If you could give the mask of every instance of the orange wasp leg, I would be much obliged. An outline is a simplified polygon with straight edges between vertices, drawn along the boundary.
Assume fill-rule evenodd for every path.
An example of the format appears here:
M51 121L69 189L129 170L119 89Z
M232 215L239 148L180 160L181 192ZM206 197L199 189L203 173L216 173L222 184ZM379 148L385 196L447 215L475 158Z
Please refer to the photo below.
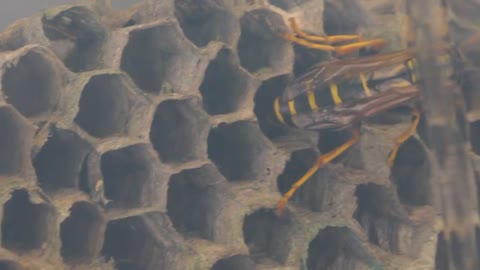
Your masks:
M361 36L357 35L347 35L321 36L311 35L304 32L299 28L294 18L289 18L290 26L294 32L297 36L289 33L285 33L281 34L282 38L292 42L309 48L327 51L333 51L340 55L343 55L358 51L363 48L371 47L378 51L385 46L385 40L381 39L363 40ZM348 41L355 41L353 40L358 40L350 44L335 46L329 44ZM323 42L327 44L320 44L317 42Z
M410 126L405 132L395 139L395 146L389 156L388 161L389 166L392 167L394 163L394 161L398 153L400 146L414 134L418 126L420 119L420 113L418 109L413 107L412 112L414 118L411 125Z
M357 143L360 137L360 130L356 128L353 132L353 136L347 141L343 144L335 149L319 157L314 165L298 180L294 183L288 191L284 194L282 198L278 203L275 211L278 217L283 214L284 208L289 199L293 196L294 192L306 182L317 170L330 162L348 149L352 146Z

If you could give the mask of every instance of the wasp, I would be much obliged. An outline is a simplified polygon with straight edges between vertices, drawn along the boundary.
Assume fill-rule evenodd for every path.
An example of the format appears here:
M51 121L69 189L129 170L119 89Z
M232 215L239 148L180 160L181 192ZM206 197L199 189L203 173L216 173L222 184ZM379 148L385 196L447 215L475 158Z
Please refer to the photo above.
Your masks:
M419 103L420 91L418 84L421 80L415 57L415 43L412 35L407 35L407 48L399 51L340 59L335 59L318 63L302 75L292 80L286 88L283 94L274 100L272 108L274 117L282 124L292 128L317 131L326 130L347 130L351 135L350 139L331 151L320 156L315 163L301 178L296 181L277 204L276 213L280 216L283 212L285 206L296 190L304 184L317 170L330 162L358 142L361 135L359 125L363 120L400 106L411 105L412 117L411 126L395 139L395 145L388 158L388 165L392 166L399 148L407 139L415 133L420 120L420 107ZM294 18L290 18L289 23L293 33L280 33L282 38L305 47L332 52L339 56L343 56L365 49L372 48L377 51L381 50L385 44L384 39L363 40L359 35L321 36L311 35L304 32L299 28ZM437 49L441 50L440 59L442 71L448 74L454 74L453 66L456 53L440 43ZM349 44L337 46L332 45L339 42L350 42Z

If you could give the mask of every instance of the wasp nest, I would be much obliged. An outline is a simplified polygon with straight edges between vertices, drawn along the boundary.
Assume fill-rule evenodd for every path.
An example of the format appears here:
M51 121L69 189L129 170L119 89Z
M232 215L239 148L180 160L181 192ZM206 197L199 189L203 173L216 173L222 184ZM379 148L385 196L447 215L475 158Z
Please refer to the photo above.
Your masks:
M363 124L363 139L352 149L314 175L291 199L284 217L275 217L273 208L282 195L309 167L320 154L348 139L340 133L317 133L286 129L273 124L268 115L274 97L281 94L293 75L300 74L313 64L329 57L327 53L295 46L277 36L277 32L288 30L287 17L296 16L303 29L319 34L351 33L372 29L388 34L389 24L371 24L372 9L380 19L390 23L395 16L387 6L373 6L371 2L306 0L288 1L147 0L128 9L114 10L104 1L84 1L80 5L56 7L17 22L0 35L0 179L2 186L0 269L179 269L224 269L427 269L433 266L435 234L427 179L429 166L421 139L414 137L402 146L391 174L385 159L393 145L392 140L405 125L405 121L374 121Z

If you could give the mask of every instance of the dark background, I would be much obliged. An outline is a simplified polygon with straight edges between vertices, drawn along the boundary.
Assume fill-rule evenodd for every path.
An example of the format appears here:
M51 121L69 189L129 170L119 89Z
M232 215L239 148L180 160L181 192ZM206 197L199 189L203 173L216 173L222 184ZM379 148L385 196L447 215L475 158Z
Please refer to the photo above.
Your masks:
M74 0L2 0L0 8L0 31L3 31L7 26L11 24L15 21L21 18L28 17L40 11L45 8L54 6L59 5L67 4L71 4L77 2ZM137 2L140 2L140 0L111 0L113 6L117 8L123 7L127 7Z

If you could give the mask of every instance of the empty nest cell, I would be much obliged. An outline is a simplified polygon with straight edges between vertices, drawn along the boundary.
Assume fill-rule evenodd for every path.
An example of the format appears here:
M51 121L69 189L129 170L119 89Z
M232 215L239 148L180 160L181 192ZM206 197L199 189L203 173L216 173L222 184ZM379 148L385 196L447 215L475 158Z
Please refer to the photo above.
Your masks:
M249 256L245 255L234 255L229 257L220 259L212 266L211 270L257 270L256 266L254 262Z
M151 212L138 216L128 217L123 219L113 220L108 223L106 228L104 244L102 250L102 255L108 259L114 259L114 263L117 270L123 270L142 269L146 270L167 269L177 270L186 269L194 269L193 265L189 265L188 259L176 257L179 253L184 252L178 244L178 236L165 215L157 212Z
M220 41L232 46L237 39L240 31L240 27L238 21L234 16L224 5L220 4L216 1L208 0L175 0L175 14L182 28L184 33L196 46L201 47L205 46L211 41Z
M355 1L330 1L326 0L324 5L323 18L323 22L325 34L329 35L350 34L356 34L359 27L366 25L366 21L369 17L366 13L365 9L361 5Z
M269 143L268 139L264 137L259 128L254 122L248 121L240 121L229 124L223 123L211 130L208 139L208 156L216 165L224 176L230 181L239 181L263 179L270 174L270 169L273 162L273 146Z
M294 194L290 200L290 202L295 202L313 211L325 211L334 204L334 200L337 195L335 192L335 174L329 168L320 168L315 174L310 177L308 181L301 186ZM311 149L305 149L301 150L295 151L291 154L290 160L287 163L284 170L279 176L277 180L278 188L281 193L284 194L290 189L292 185L302 177L313 165L319 156L319 153Z
M0 166L0 175L11 175L19 173L23 170L30 161L30 149L32 142L33 130L27 121L11 106L2 106L0 109Z
M370 242L380 247L389 252L401 254L418 255L419 249L425 240L420 233L416 230L416 226L410 221L408 215L401 205L394 191L390 190L386 187L375 184L363 184L358 186L355 193L358 206L353 215L353 216L366 231Z
M251 73L255 73L262 70L268 73L276 73L280 71L288 71L285 67L289 65L286 58L289 54L289 44L277 36L276 31L283 32L287 30L281 16L267 9L257 9L247 13L240 19L241 29L241 35L237 47L241 65Z
M250 91L249 86L249 81L251 80L245 72L240 69L234 54L230 49L223 49L218 52L216 57L209 65L206 71L204 79L200 87L200 91L203 97L204 108L210 115L225 114L234 112L238 109L242 108Z
M2 247L15 252L26 252L41 248L47 241L50 236L54 221L55 216L54 209L50 206L44 203L31 203L30 196L27 191L22 189L12 191L12 197L3 205L3 217L1 225L2 237Z
M199 73L198 67L199 59L196 47L183 37L178 25L171 23L167 23L134 30L130 33L129 40L123 51L121 61L121 69L127 72L137 85L145 92L157 94L168 94L174 92L185 92L191 89Z
M165 176L158 165L158 160L153 150L148 144L136 144L130 146L106 152L101 157L101 170L103 175L104 189L104 193L106 198L111 201L114 206L130 208L144 206L150 206L156 203L167 180Z
M309 243L307 262L307 269L312 270L333 270L356 269L376 269L379 265L375 265L375 261L373 257L367 253L365 247L363 247L362 240L355 235L355 233L346 227L337 227L327 226L319 231L315 238Z
M271 209L260 209L244 217L243 234L244 240L249 249L249 253L252 259L258 262L269 259L281 264L285 263L291 248L291 240L288 236L293 228L294 222L287 210L282 218L278 218Z
M210 165L205 165L199 168L185 170L177 174L172 175L170 179L168 191L167 208L168 215L177 231L213 241L218 240L219 236L230 233L232 226L229 221L224 219L220 223L221 215L221 211L226 204L228 195L227 186L227 182L214 166Z
M70 215L60 224L61 251L61 255L64 261L69 264L91 263L93 259L100 250L102 243L102 234L104 230L104 218L97 207L85 201L74 203L70 210Z
M6 101L11 104L22 114L26 117L35 117L55 110L59 101L61 85L61 78L58 70L47 56L39 51L31 50L19 58L17 62L5 69L2 79L2 90Z
M155 112L150 132L150 139L161 161L167 163L181 163L195 160L205 158L206 154L206 140L210 126L208 115L202 110L200 102L198 98L194 97L193 98L178 100L166 100L159 104Z
M91 135L98 138L103 138L114 135L125 134L131 109L135 96L130 92L122 74L103 74L91 77L82 92L79 103L79 110L74 120L79 126Z
M33 165L40 185L44 190L51 191L57 191L63 189L74 188L78 188L80 183L80 173L85 159L88 154L93 151L93 147L86 141L72 131L68 130L52 128L49 139L37 154L33 160Z
M417 206L428 205L432 203L431 185L430 181L431 167L428 159L426 150L416 137L411 137L402 145L400 147L391 172L391 177L397 187L397 192L401 202L404 204Z

